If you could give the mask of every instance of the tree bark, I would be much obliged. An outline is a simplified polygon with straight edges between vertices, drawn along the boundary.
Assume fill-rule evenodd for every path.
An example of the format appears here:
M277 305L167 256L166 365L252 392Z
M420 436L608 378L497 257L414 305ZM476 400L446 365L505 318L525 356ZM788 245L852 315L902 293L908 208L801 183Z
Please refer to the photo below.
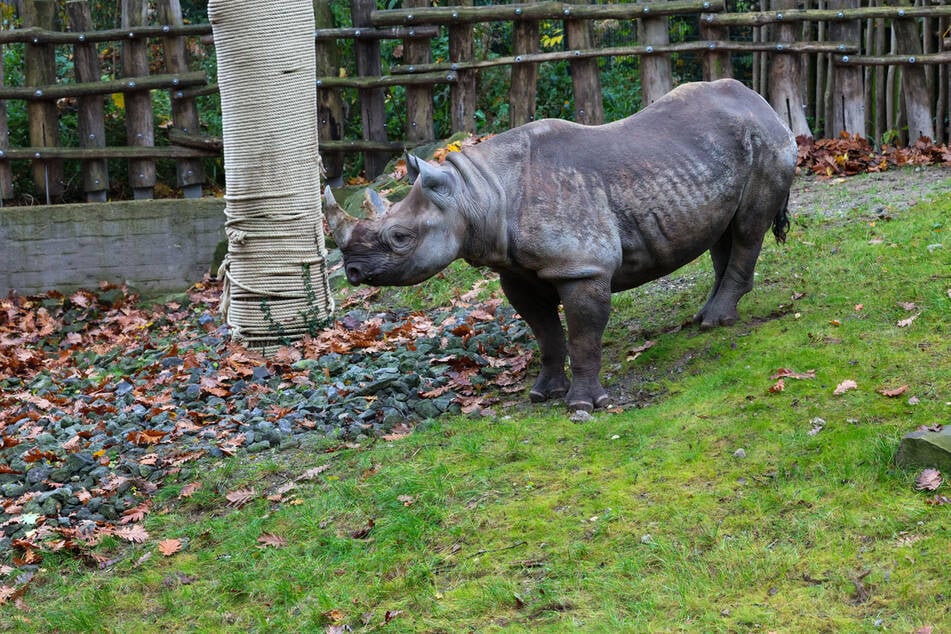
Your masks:
M702 55L702 77L704 81L712 81L723 78L733 78L733 68L730 53L713 50ZM729 39L729 30L725 27L708 25L702 20L700 26L700 37L705 40L716 41L724 41Z

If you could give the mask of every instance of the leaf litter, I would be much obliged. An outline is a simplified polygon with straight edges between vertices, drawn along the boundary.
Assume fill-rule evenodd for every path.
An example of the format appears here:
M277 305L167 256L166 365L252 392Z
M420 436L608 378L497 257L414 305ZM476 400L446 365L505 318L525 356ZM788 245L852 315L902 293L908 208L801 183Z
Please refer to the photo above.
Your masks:
M217 313L221 285L206 279L177 300L149 307L124 288L106 284L65 295L54 292L28 297L13 294L0 300L0 500L0 550L12 549L18 566L39 565L45 552L64 551L104 568L118 561L92 551L105 535L141 545L152 539L142 524L152 509L152 496L164 482L195 461L264 450L295 448L309 434L338 437L346 447L354 439L377 437L392 441L407 435L421 421L464 411L484 414L510 392L521 391L532 358L530 330L501 299L478 302L473 292L437 310L370 312L358 291L348 313L318 335L279 350L270 360L232 343ZM241 489L223 494L223 502L238 509L260 494ZM177 498L184 501L202 488L199 481L185 483ZM267 492L272 502L292 504L287 489ZM5 591L0 603L19 599L21 587ZM329 465L308 471L302 479L317 478ZM372 523L353 532L356 538L372 529ZM170 551L174 541L155 542Z

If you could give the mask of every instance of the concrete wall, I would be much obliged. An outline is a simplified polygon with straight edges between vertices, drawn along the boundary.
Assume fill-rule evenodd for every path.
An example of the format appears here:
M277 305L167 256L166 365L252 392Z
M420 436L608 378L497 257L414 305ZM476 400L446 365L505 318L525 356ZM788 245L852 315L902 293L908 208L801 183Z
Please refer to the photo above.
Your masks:
M167 200L25 207L8 207L0 209L0 295L6 296L12 289L23 295L45 292L52 289L66 292L81 287L95 287L101 280L128 285L145 296L181 291L197 281L210 269L216 246L224 239L224 201L210 198L195 200Z

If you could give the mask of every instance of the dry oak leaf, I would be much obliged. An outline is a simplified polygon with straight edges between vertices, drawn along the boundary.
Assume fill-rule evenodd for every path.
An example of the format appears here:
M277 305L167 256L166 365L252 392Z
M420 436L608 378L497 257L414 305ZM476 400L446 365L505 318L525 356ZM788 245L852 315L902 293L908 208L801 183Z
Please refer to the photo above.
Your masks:
M920 315L920 312L906 319L898 321L897 325L900 328L905 328L911 325Z
M835 389L833 393L835 395L841 395L848 391L853 390L858 388L857 384L854 380L848 379L839 384Z
M941 473L936 469L928 468L923 470L916 480L915 487L918 490L933 491L940 487L942 480Z
M234 508L240 509L257 496L256 492L250 488L246 488L244 489L240 489L227 493L225 497L228 501L228 505Z
M777 393L781 392L785 390L785 383L783 378L781 378L776 381L776 383L768 388L769 393Z
M141 525L130 525L128 526L123 526L115 529L114 534L124 540L134 543L145 543L149 538L149 534Z
M263 546L261 547L282 548L287 546L287 541L284 537L268 532L269 533L264 533L258 537L257 542Z
M201 482L195 481L184 486L178 495L178 499L184 499L190 497L201 488Z
M167 539L159 542L157 546L159 551L166 557L169 557L179 552L182 547L182 543L180 539Z
M815 379L816 375L816 370L809 370L803 373L797 372L787 368L779 368L769 377L773 380L785 378L790 378L803 380L804 379Z
M905 393L909 389L909 385L903 385L899 387L892 389L882 388L878 390L878 393L886 397L890 398L894 398L899 396Z

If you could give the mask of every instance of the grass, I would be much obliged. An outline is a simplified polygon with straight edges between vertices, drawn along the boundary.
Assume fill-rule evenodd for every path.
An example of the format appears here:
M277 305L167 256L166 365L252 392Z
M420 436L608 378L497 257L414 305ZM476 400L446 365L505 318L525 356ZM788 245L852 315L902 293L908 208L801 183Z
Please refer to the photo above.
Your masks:
M618 296L606 341L605 372L612 393L630 399L623 411L601 412L584 425L570 422L561 406L508 405L491 417L438 420L402 439L345 447L321 440L299 451L210 463L184 473L145 522L152 541L132 547L111 542L99 549L122 560L99 572L63 555L48 554L26 598L27 609L0 607L0 631L70 632L247 631L374 631L411 632L747 632L910 632L929 624L936 632L951 629L950 506L931 506L912 488L917 472L895 468L891 459L902 435L920 425L946 422L951 414L951 239L947 196L884 221L858 210L843 218L798 217L788 245L765 247L754 291L742 302L740 324L711 332L673 328L691 316L705 296L710 265L699 261L677 275L683 282L652 285ZM781 367L816 372L816 379L785 379L785 391L769 392L772 372ZM241 509L228 508L223 493L250 485L260 496ZM184 550L166 559L156 551L157 540L182 538ZM455 270L437 283L446 297L479 277L455 282ZM281 535L288 546L266 549L257 541L264 532ZM203 487L189 499L177 499L182 486L197 479ZM657 344L631 361L627 350L649 338ZM263 497L294 481L298 486L276 503ZM876 391L908 384L910 390L899 398L886 398ZM859 388L835 397L836 385L854 379ZM301 473L325 464L327 468L313 479L295 481Z

